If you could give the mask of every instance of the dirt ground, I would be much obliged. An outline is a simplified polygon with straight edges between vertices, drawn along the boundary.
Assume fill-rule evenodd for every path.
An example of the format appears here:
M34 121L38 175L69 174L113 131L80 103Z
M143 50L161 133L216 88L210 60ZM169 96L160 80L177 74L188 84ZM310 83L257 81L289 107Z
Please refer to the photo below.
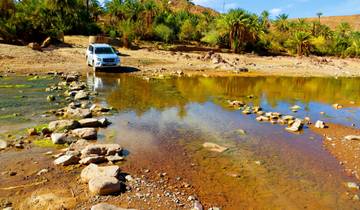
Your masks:
M131 50L123 48L118 48L122 55L122 68L114 71L131 71L137 74L148 76L154 76L184 73L187 74L196 74L208 76L217 75L267 75L290 76L360 76L359 63L360 59L346 59L323 57L311 57L269 56L267 57L250 54L242 55L227 53L218 53L217 59L205 57L209 53L203 48L198 48L194 46L183 47L178 45L176 50L168 51L156 49L155 44L145 44L137 50ZM12 72L20 74L25 73L46 73L50 71L59 71L63 72L72 71L78 71L85 73L93 70L85 64L85 50L88 43L88 37L84 36L66 36L65 39L67 46L51 46L40 51L35 51L25 46L17 46L0 44L0 70L5 74ZM247 69L250 72L245 73L243 69Z

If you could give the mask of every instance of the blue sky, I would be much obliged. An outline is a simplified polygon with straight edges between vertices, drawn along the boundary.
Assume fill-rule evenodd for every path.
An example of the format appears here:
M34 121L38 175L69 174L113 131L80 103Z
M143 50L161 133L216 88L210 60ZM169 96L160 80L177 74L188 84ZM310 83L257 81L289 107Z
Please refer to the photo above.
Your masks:
M225 10L232 8L242 8L252 12L259 13L264 10L268 10L272 15L274 17L281 13L285 13L292 17L311 17L316 16L315 14L320 11L326 16L343 15L360 14L360 0L271 0L225 0ZM194 3L200 5L212 8L220 12L224 11L223 10L223 0L193 0Z

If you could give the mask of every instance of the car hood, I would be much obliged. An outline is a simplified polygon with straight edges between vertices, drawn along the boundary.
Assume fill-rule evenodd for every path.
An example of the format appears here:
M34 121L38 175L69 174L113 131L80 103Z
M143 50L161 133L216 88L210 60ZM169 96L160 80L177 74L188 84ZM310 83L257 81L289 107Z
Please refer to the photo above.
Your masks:
M115 54L96 54L95 57L98 58L102 58L100 59L107 58L115 58L119 57Z

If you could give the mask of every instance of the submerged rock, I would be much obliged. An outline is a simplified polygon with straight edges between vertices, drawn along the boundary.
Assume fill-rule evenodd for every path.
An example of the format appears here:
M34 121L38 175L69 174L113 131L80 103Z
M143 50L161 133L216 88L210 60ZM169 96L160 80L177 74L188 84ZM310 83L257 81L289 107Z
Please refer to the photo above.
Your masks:
M229 149L227 148L214 143L209 142L205 142L203 145L203 147L209 149L210 151L217 152L221 153Z
M121 184L119 180L117 178L108 176L100 176L90 179L88 184L90 192L93 194L100 195L107 195L115 193L120 191L121 189Z
M334 109L341 109L344 107L342 105L338 104L334 104L332 105Z

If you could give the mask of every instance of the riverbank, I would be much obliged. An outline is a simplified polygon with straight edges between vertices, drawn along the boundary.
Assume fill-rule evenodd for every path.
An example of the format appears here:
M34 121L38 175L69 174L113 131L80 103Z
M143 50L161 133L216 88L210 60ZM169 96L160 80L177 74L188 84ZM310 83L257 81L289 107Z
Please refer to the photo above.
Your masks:
M347 59L324 57L305 57L275 56L261 56L249 54L241 55L227 53L213 52L211 48L201 48L194 46L172 46L172 50L160 50L162 47L158 45L149 43L142 43L139 50L131 50L123 48L118 48L122 54L122 68L118 71L131 71L135 74L147 77L153 77L180 74L212 76L246 75L251 76L267 75L280 76L303 76L308 77L312 76L323 77L356 77L360 76L360 72L358 66L360 62L359 59ZM1 74L7 74L13 72L19 74L27 74L32 73L45 74L50 71L58 71L63 72L78 71L84 74L92 69L86 66L85 59L85 51L88 41L88 37L82 36L66 36L65 41L66 45L58 46L51 46L40 51L35 51L25 46L19 46L0 44L0 58Z

